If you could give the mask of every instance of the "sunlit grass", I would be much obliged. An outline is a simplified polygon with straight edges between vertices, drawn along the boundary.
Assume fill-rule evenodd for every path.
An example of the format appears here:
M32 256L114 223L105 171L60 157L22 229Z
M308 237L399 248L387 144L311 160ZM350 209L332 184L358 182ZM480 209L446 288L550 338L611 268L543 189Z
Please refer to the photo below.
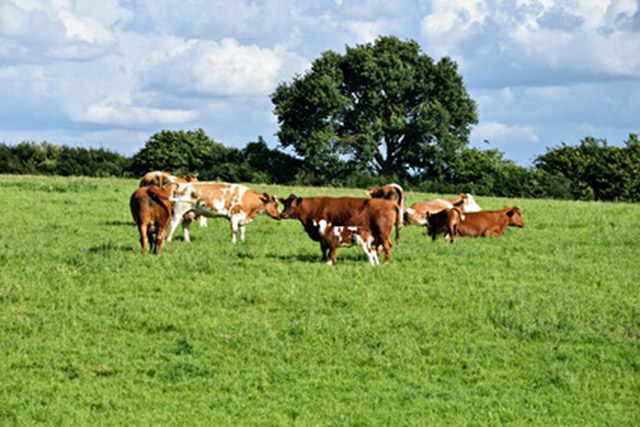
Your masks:
M505 423L638 425L640 314L639 205L476 198L485 209L500 209L504 203L524 208L525 229L510 229L499 239L457 239L454 245L430 241L421 227L404 228L389 265L373 268L358 248L338 250L338 265L331 267L321 264L319 245L309 240L297 221L274 221L263 215L247 227L247 242L232 246L227 220L209 220L209 228L191 227L192 243L169 241L162 256L141 257L136 229L128 212L128 201L137 180L0 176L5 220L0 239L0 423L101 424L217 423L230 424L420 424ZM279 195L363 195L362 190L254 185L255 189ZM433 196L409 192L409 204Z

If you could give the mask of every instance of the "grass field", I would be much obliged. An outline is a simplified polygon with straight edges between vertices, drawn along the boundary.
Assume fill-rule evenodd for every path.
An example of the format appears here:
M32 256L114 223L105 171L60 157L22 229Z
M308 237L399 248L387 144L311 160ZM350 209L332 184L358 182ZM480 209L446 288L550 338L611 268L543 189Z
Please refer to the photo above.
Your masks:
M209 220L209 228L191 227L192 243L169 241L162 256L140 256L138 238L127 203L138 182L134 180L1 176L3 226L0 235L0 424L270 424L450 425L484 424L640 425L640 205L537 200L513 200L477 197L484 209L500 209L504 203L524 208L525 229L510 229L499 239L460 239L453 245L428 240L422 227L406 227L388 265L372 268L359 248L338 250L338 265L331 267L320 263L319 245L309 240L298 222L273 220L263 215L247 227L247 242L232 246L227 220ZM279 195L364 195L360 189L255 187ZM433 195L408 193L410 204Z

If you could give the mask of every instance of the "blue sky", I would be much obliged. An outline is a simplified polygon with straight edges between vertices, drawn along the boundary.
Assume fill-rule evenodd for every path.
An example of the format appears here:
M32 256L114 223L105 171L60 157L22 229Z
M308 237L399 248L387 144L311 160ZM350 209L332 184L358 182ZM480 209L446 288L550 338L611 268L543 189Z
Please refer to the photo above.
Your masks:
M272 147L277 145L277 125L269 95L277 84L305 71L324 49L344 53L344 47L373 41L380 34L419 41L424 52L437 60L446 54L457 61L468 91L478 104L479 123L471 133L471 146L498 148L520 164L527 165L547 148L565 142L573 144L588 135L609 139L610 144L621 145L630 132L640 132L640 0L434 0L430 1L320 0L0 0L0 142L13 143L29 140L88 147L106 147L128 155L136 152L152 134L162 129L205 129L208 135L227 145L240 147L262 135Z

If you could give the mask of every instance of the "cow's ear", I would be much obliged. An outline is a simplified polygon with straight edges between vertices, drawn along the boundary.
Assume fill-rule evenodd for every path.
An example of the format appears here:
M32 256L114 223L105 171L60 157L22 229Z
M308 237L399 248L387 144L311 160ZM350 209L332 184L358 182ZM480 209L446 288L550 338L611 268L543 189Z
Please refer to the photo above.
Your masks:
M277 200L283 205L286 206L286 199L282 198L278 198Z
M371 196L372 190L373 189L368 189L363 192L368 196Z
M270 197L269 197L268 193L265 192L260 195L260 200L264 203L268 203L270 201Z
M295 200L295 206L297 206L301 204L303 199L301 197L297 197Z
M510 211L506 211L508 212L506 213L508 217L512 217L515 213L514 210L508 210Z
M503 205L503 210L509 210L510 209L507 205Z

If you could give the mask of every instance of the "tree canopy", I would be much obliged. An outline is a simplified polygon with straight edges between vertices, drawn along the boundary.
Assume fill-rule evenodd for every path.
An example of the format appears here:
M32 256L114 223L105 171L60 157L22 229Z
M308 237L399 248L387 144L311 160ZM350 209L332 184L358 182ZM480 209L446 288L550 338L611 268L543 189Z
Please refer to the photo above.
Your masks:
M271 97L280 126L277 134L282 146L291 148L304 159L307 167L313 172L329 174L364 170L375 175L406 177L412 172L431 178L442 177L450 172L450 163L458 150L467 144L471 125L477 123L476 105L467 93L455 62L446 57L436 63L423 52L416 41L402 41L395 37L380 37L373 43L348 47L344 56L329 50L314 61L309 72L277 87Z

